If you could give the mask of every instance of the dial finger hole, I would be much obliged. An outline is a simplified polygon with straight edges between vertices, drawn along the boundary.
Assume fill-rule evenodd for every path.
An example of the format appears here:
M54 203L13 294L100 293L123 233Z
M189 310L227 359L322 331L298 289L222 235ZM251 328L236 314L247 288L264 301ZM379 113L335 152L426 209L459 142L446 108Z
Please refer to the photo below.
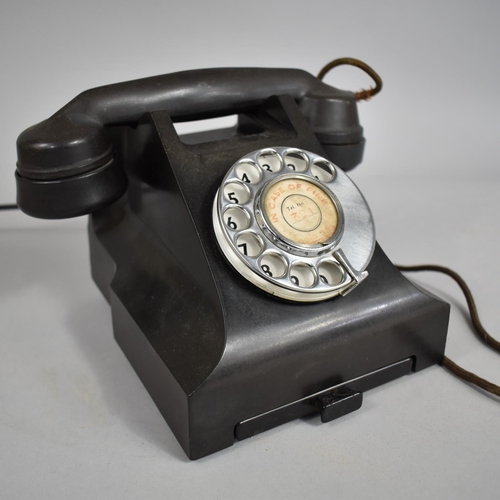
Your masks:
M334 286L339 284L343 281L345 273L343 269L337 264L333 262L328 261L320 264L318 271L321 282L327 285Z
M250 192L248 188L244 184L237 182L230 182L225 184L223 190L224 196L229 202L237 204L243 204L247 203L250 198Z
M236 168L236 174L239 179L246 183L250 184L254 184L259 182L262 176L262 172L256 165L249 163L240 163Z
M283 165L280 156L274 151L263 151L258 157L257 161L263 170L274 173L279 172L282 168Z
M287 269L287 263L286 259L282 256L276 253L268 253L263 255L260 261L260 267L264 274L270 277L275 278L279 278L283 277L286 273Z
M263 248L263 244L259 237L255 234L251 232L245 232L237 236L236 243L237 247L241 254L250 257L257 257L261 253Z
M316 281L316 277L315 273L311 267L305 264L299 263L293 265L290 270L290 281L295 285L301 288L310 288L314 285Z
M284 157L284 160L286 167L292 171L299 172L303 172L307 169L308 165L308 161L307 156L303 153L299 151L288 151Z
M311 172L314 177L319 180L323 182L328 182L334 179L335 173L335 168L331 163L321 160L314 163L311 167Z
M240 231L248 228L250 224L250 217L247 211L241 208L236 207L232 207L225 210L223 218L225 223L228 228L234 231Z

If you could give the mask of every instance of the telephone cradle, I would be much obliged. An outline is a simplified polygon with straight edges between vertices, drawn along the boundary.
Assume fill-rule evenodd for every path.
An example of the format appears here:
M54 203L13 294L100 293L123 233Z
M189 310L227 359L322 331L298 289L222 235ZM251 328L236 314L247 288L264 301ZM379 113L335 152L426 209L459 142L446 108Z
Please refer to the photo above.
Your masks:
M111 306L115 338L190 459L199 459L280 424L318 412L324 423L360 408L364 391L443 360L450 306L402 276L375 241L371 214L360 194L344 172L361 162L364 144L353 94L330 87L302 71L230 69L187 72L103 87L81 95L52 118L24 132L18 140L18 205L26 212L37 217L58 218L89 214L89 234L92 277ZM173 121L238 114L237 126L178 137ZM66 116L86 115L92 118L75 126ZM297 208L308 210L307 217L291 219ZM60 142L46 147L49 134ZM277 202L280 210L277 216L271 209Z

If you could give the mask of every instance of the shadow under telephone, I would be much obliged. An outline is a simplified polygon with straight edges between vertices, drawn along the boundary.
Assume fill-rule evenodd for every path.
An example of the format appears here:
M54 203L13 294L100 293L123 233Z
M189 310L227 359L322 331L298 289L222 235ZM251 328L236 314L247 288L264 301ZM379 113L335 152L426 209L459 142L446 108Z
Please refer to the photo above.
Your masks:
M405 279L377 246L372 215L365 199L345 173L362 160L364 141L354 94L331 87L302 70L237 68L189 71L107 86L84 92L50 118L22 133L18 140L17 188L20 209L38 218L64 218L88 214L92 276L111 306L114 335L188 456L194 460L232 445L235 438L243 439L293 419L319 411L325 422L360 408L364 391L403 375L443 361L450 306ZM237 126L179 137L172 123L238 114Z

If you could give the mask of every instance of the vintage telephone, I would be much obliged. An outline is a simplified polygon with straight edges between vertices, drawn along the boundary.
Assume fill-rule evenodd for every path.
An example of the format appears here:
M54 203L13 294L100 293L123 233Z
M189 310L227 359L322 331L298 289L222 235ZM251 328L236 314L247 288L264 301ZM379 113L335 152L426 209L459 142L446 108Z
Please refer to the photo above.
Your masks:
M360 408L364 391L401 376L443 361L450 306L404 278L376 244L373 220L368 204L345 172L360 163L365 145L353 93L333 88L303 70L236 68L189 71L102 87L84 92L47 120L24 131L18 139L17 187L19 208L31 216L54 219L88 215L92 276L111 306L115 337L190 459L196 459L232 445L234 441L317 411L325 422ZM238 114L237 126L178 137L173 122L203 119Z

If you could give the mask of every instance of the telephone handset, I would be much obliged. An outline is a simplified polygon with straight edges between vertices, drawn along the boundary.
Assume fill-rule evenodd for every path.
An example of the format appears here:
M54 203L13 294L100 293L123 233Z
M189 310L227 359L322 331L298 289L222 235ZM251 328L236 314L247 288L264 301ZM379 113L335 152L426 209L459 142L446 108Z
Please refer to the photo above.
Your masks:
M91 213L111 204L124 194L128 181L116 158L116 148L109 136L109 130L120 125L135 126L146 112L165 110L173 121L197 120L245 112L255 108L272 95L290 95L295 99L307 123L333 161L347 170L361 162L364 145L363 131L359 123L354 95L350 92L335 89L302 70L289 69L237 68L221 68L188 71L106 86L83 92L50 118L24 131L19 137L17 143L18 158L16 176L19 207L28 214L36 217L52 219L73 217Z
M326 159L314 153L294 148L274 147L252 152L240 159L229 169L215 198L213 208L213 222L218 244L228 260L245 278L262 289L284 299L308 302L328 299L339 294L345 295L367 276L366 269L373 253L375 245L374 225L370 211L361 193L343 171Z
M237 68L189 71L102 87L84 92L50 118L24 131L18 138L17 187L19 208L31 216L53 219L89 215L89 236L92 277L112 307L114 336L191 460L232 445L235 438L240 440L296 418L319 412L324 422L360 408L365 390L442 361L450 306L405 280L376 243L372 215L362 195L345 173L362 161L364 141L353 92L338 90L302 70ZM179 137L173 122L238 114L237 126Z

